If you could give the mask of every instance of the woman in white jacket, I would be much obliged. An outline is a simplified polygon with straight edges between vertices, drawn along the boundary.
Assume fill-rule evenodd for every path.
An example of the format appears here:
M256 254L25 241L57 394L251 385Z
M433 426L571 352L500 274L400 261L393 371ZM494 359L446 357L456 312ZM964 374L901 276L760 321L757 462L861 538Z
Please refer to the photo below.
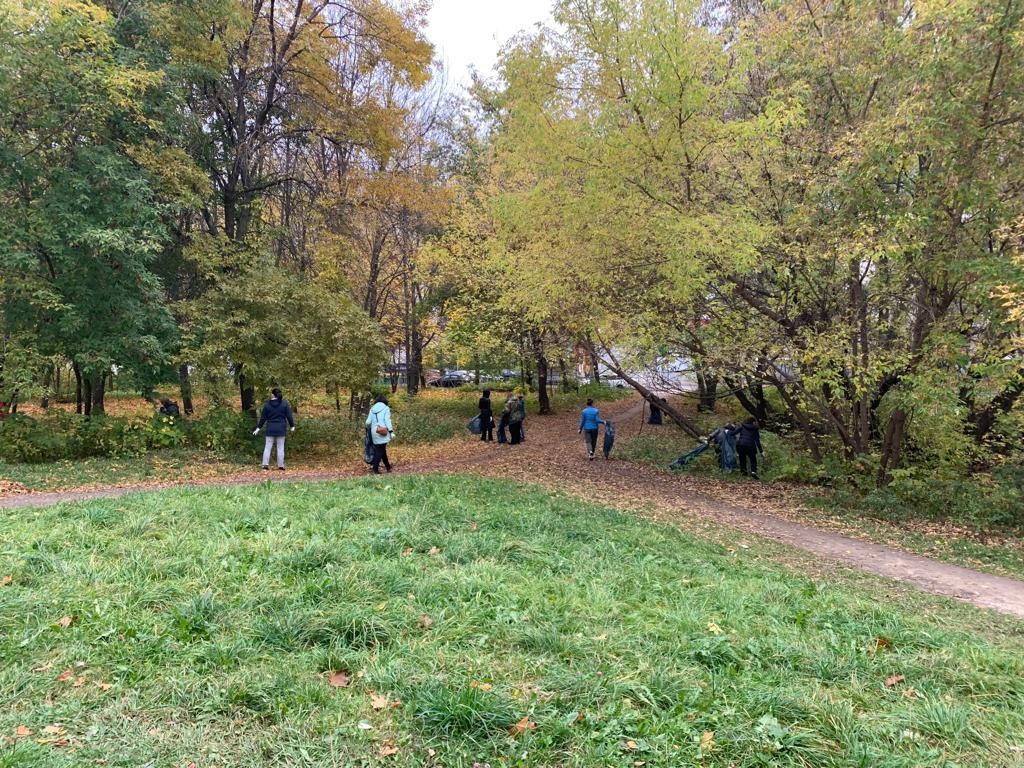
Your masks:
M386 471L391 472L391 466L387 454L387 446L393 437L394 433L391 416L391 411L386 397L381 394L376 400L367 417L366 425L370 430L374 451L371 465L373 473L380 474L379 466L383 463Z

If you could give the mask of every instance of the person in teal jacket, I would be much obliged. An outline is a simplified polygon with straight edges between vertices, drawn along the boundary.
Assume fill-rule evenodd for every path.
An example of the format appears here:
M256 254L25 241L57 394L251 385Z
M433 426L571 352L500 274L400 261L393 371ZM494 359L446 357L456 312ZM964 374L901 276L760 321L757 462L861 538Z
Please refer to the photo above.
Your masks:
M599 410L593 404L593 399L587 399L587 405L581 412L579 432L585 435L585 441L590 461L596 457L595 456L599 427L599 425L606 423L600 417Z
M373 473L380 474L379 466L383 463L386 471L390 473L392 468L387 453L387 446L394 436L391 414L387 398L382 395L376 398L375 403L369 412L365 423L370 430L374 453L371 465Z

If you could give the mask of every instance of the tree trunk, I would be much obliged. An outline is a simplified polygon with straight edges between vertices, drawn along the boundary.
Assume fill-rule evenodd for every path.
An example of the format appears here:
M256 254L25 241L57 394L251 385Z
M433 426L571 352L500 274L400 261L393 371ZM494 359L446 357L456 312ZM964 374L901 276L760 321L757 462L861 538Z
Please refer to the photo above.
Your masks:
M823 458L809 418L804 410L800 408L796 401L786 390L784 386L777 384L777 390L790 412L800 425L806 447L811 454L816 464L822 464Z
M560 356L558 360L560 375L561 379L560 384L560 389L564 394L570 390L570 382L567 364L564 357Z
M105 372L95 377L94 381L90 384L91 396L91 406L90 415L105 415L105 394L107 383L107 375Z
M73 362L72 366L76 381L76 413L80 415L83 414L83 379L80 368L77 362Z
M970 424L969 431L973 436L978 444L983 443L995 425L1000 416L1009 412L1024 393L1024 368L1020 368L1011 378L1003 390L994 397L986 407L979 411L973 409L969 418Z
M84 407L84 414L88 419L92 414L92 382L91 378L83 375L81 378L82 391L81 395L82 403Z
M893 411L888 422L883 443L881 459L877 481L879 487L887 485L891 480L891 470L897 467L901 459L903 442L906 434L907 416L905 410L897 408Z
M256 410L255 403L255 392L254 387L250 384L242 371L242 366L237 367L237 374L240 398L241 410L244 412L255 414Z
M422 380L422 338L418 321L414 318L410 324L409 335L409 345L406 363L407 367L407 380L406 387L408 395L415 395L419 392Z
M590 355L591 373L593 384L600 384L599 360L595 352L591 351Z
M178 369L178 373L180 392L184 413L190 416L194 414L194 406L192 398L192 387L187 363L182 363Z
M52 384L55 367L53 366L48 366L45 371L43 381L44 393L40 402L40 407L44 410L48 409L50 402L50 389Z
M552 413L548 390L548 381L549 365L544 353L543 346L538 334L534 339L535 360L537 368L538 382L539 406L539 413L543 415Z
M713 412L716 406L718 381L716 376L706 374L702 369L698 369L697 373L698 391L699 400L697 409L701 412Z
M703 439L704 435L685 415L662 398L658 397L655 393L634 379L616 364L614 360L605 361L605 366L609 369L618 377L622 379L646 400L660 409L678 424L687 434L697 439ZM591 346L591 356L596 359L596 354Z

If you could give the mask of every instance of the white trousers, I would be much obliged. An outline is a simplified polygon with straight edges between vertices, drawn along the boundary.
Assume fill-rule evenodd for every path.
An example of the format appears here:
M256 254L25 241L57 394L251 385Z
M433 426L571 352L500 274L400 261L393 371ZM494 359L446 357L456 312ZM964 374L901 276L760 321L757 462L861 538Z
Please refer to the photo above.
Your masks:
M274 437L268 436L265 439L265 445L262 462L263 466L269 466L272 446L276 443L277 463L277 467L284 467L285 463L285 436Z

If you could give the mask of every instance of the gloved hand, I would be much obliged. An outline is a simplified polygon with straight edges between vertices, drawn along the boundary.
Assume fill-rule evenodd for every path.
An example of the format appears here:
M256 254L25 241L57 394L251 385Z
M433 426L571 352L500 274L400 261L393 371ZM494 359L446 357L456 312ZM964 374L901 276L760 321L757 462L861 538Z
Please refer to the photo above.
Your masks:
M255 436L259 434L259 428L257 428L252 432L253 436Z
M581 427L578 431L578 434L582 434L582 429Z
M290 432L292 432L292 434L295 430L295 428L294 426L290 428Z

